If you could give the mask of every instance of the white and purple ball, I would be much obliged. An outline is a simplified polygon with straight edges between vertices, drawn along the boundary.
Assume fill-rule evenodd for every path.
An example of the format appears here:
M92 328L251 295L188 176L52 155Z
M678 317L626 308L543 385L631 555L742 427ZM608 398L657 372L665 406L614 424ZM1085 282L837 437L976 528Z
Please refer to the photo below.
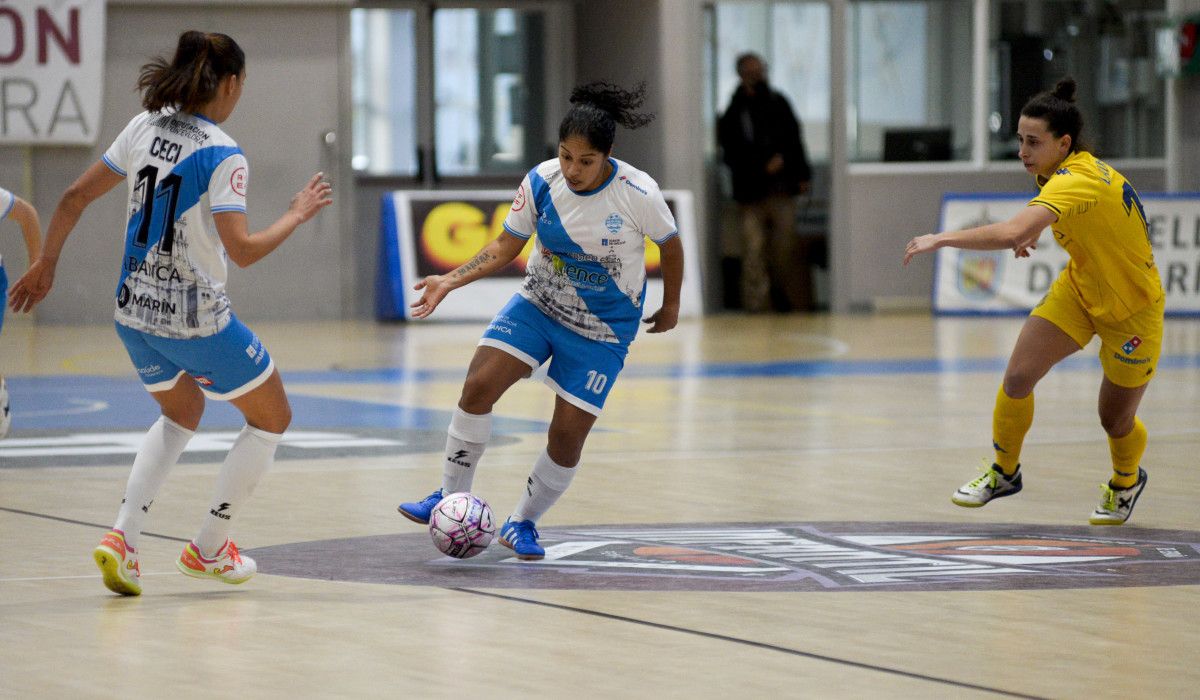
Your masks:
M464 559L472 557L485 550L492 540L496 530L491 509L483 499L466 492L448 494L435 506L430 516L429 529L434 544L442 553L455 558Z

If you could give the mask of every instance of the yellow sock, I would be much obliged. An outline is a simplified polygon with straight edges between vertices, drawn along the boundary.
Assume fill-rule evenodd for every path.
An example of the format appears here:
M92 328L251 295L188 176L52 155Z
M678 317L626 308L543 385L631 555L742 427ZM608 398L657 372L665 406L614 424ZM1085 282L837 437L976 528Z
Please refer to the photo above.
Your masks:
M1019 465L1020 453L1024 438L1032 423L1034 412L1034 397L1032 392L1023 399L1015 399L1008 396L1001 385L997 394L993 418L993 445L995 449L995 463L1001 467L1005 474L1010 476L1015 473Z
M1123 489L1132 487L1137 483L1139 464L1147 442L1147 430L1141 420L1135 416L1133 429L1125 436L1118 438L1108 437L1114 473L1110 483L1115 488Z

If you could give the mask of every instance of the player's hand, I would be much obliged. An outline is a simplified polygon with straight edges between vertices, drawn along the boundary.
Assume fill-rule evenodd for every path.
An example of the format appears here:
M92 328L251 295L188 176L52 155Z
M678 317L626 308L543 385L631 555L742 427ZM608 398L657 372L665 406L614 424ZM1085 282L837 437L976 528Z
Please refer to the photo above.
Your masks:
M903 259L903 265L907 266L911 260L917 255L935 250L939 247L938 242L938 238L936 234L930 234L912 238L907 245Z
M652 315L647 318L643 319L643 322L651 325L647 332L652 333L659 333L668 331L676 327L678 322L679 308L678 304L663 304L665 305Z
M47 296L53 285L56 265L40 257L13 286L9 291L9 306L15 313L25 313L31 311L35 305Z
M292 198L289 210L300 218L300 223L304 223L311 219L319 210L331 204L333 200L331 199L332 188L331 184L323 179L323 173L318 171L308 182L305 187Z
M1014 248L1014 257L1019 258L1030 257L1030 250L1035 250L1037 247L1036 242L1027 246L1018 246Z
M439 275L432 275L426 277L414 285L413 289L418 291L424 290L420 299L410 305L412 312L412 317L419 319L429 317L453 287L445 276Z

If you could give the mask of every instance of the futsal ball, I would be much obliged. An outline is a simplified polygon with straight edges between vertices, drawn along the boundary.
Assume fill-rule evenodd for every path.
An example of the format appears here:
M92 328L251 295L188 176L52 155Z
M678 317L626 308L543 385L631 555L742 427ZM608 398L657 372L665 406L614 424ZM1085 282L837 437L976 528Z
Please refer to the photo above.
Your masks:
M472 557L485 550L493 538L496 530L491 510L483 499L466 492L448 494L435 506L430 516L429 529L434 544L442 553L455 558L464 559Z

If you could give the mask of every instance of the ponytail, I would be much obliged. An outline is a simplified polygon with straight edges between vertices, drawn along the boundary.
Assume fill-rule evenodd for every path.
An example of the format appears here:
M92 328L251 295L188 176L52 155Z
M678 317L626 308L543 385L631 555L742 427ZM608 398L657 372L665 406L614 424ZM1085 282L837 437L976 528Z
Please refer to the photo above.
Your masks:
M569 99L572 106L560 124L559 135L560 142L571 136L582 136L596 149L606 154L611 152L617 124L634 130L652 122L655 116L650 113L640 113L636 111L645 101L645 82L639 83L631 92L605 82L594 82L574 88Z
M173 59L169 62L160 56L141 68L137 82L137 89L142 92L142 104L148 111L160 111L170 106L180 111L195 113L216 96L220 81L229 75L240 76L245 68L245 54L232 38L224 34L187 31L180 35Z

